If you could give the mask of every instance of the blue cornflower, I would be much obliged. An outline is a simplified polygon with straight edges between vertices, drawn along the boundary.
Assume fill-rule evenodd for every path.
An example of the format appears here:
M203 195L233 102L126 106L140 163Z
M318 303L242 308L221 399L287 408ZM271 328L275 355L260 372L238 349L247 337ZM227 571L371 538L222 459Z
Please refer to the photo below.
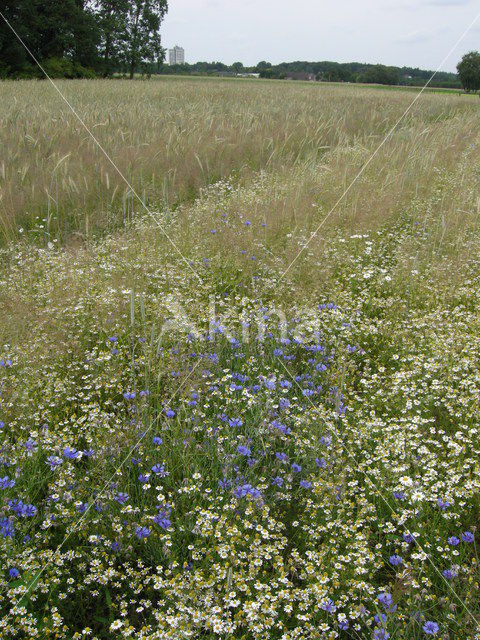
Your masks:
M61 465L63 461L59 457L55 456L50 456L46 459L46 463L50 468L52 470Z
M121 492L116 494L115 499L118 503L123 505L124 504L128 501L129 497L127 493L126 493Z
M397 566L403 563L403 561L402 557L397 554L390 556L389 561L393 566Z
M143 474L143 473L138 476L138 479L141 484L146 484L149 482L150 476L149 474Z
M251 490L253 489L252 485L247 483L235 489L235 493L236 497L245 497L250 494Z
M135 531L135 535L140 539L144 539L148 537L150 534L150 529L144 526L138 526Z
M165 413L168 418L173 418L175 415L175 411L171 409L167 409L166 408Z
M446 500L442 499L438 499L437 502L437 506L443 511L444 511L449 507L451 506L451 503Z
M7 476L4 476L6 477L0 478L0 489L4 490L10 488L12 488L15 484L15 480L11 479Z
M325 611L329 613L334 613L336 610L336 606L334 602L330 599L327 599L320 604L320 608Z
M33 517L37 513L37 509L34 505L30 504L26 505L25 506L22 513L23 517Z
M452 546L457 546L460 542L459 538L455 536L452 536L447 539L448 544Z
M251 454L251 450L248 446L240 445L237 447L237 451L240 455L245 456L250 456Z
M474 541L474 534L469 531L465 531L467 532L462 533L461 537L464 542L469 543L473 543Z
M393 491L393 495L394 499L399 500L404 500L405 498L405 496L403 492L401 491Z
M33 505L24 503L22 500L9 500L8 504L10 508L17 516L22 517L33 517L37 512L37 508Z
M284 462L288 461L288 456L286 453L282 452L278 452L274 455L276 455L276 458L282 462Z
M422 628L424 632L428 635L434 635L438 633L439 629L439 627L437 623L432 621L426 621Z
M295 473L300 473L302 469L301 466L296 463L293 463L291 466L292 471Z
M0 534L5 538L9 537L13 537L15 532L13 523L6 517L0 517Z
M161 445L163 441L161 437L159 436L154 436L152 440L153 444L157 445Z
M230 418L228 421L229 426L234 427L241 427L243 424L243 422L241 418Z
M374 620L377 626L382 627L380 626L384 626L387 620L387 614L383 613L380 613L375 615Z
M338 625L341 630L346 630L349 628L349 624L347 620L343 620L339 622Z
M307 489L311 488L311 482L305 480L301 480L299 484L300 484L301 487Z
M453 579L455 577L455 573L451 570L449 569L447 569L443 571L442 572L443 577L449 580Z
M252 485L247 483L238 487L234 492L236 497L240 498L250 496L248 497L257 498L261 497L260 491L252 486Z
M324 458L318 458L318 456L315 460L316 464L319 468L325 468L327 465L326 460L325 462Z
M283 435L288 435L291 433L291 429L285 425L281 423L276 420L271 421L271 426L276 429L280 431Z
M136 393L134 392L125 392L123 395L123 397L127 400L131 400L135 399L136 395Z
M170 513L162 509L159 512L153 519L153 521L157 524L163 529L168 529L171 525L171 521L169 517Z
M155 464L152 468L152 472L161 477L164 477L169 474L165 471L165 466L162 464Z
M75 448L71 447L66 447L63 451L63 456L68 459L77 459L81 455Z
M373 633L374 639L377 640L387 640L390 636L389 632L386 629L382 628L376 628Z
M387 609L389 608L392 602L392 596L391 594L386 592L381 592L377 597L378 601Z
M272 484L277 486L280 487L282 486L284 481L283 480L280 476L276 476L272 481Z
M414 535L409 532L403 534L403 540L409 544L413 544L415 541Z
M15 579L19 577L20 574L17 568L11 568L9 571L9 575L10 577Z
M29 438L24 444L29 456L31 456L33 452L36 448L37 447L37 443L31 438Z

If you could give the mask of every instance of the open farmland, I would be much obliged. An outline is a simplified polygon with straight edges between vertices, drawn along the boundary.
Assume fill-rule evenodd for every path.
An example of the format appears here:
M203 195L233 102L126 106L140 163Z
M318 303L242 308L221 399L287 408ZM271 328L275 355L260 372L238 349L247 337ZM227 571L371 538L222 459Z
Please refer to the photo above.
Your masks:
M21 81L0 84L0 548L0 638L91 638L271 640L479 638L480 396L480 103L467 95L424 93L401 120L415 96L409 91L300 83L167 78L149 81L77 81L57 83L85 126L47 82Z

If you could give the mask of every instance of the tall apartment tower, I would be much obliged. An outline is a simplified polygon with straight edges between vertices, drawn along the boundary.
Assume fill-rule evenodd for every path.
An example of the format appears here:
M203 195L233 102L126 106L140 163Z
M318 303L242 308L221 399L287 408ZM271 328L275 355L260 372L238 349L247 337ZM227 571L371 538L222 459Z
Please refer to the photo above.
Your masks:
M176 45L173 49L169 49L169 65L185 64L185 52L183 48Z

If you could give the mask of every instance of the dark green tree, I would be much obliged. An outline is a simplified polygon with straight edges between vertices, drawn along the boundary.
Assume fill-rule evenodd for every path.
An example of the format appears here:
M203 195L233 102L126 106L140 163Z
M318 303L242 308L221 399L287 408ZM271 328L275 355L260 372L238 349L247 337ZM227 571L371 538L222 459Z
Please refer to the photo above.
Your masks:
M123 59L127 68L130 78L133 78L136 71L145 69L147 65L164 58L165 52L161 45L160 26L168 7L167 0L129 0L123 32L120 36L123 47Z
M0 77L17 74L28 64L27 53L24 48L5 21L6 18L21 38L29 44L31 40L28 25L28 9L26 0L0 0L0 10L5 19L0 18Z
M358 78L360 82L367 83L371 83L389 85L394 85L399 83L400 78L398 68L392 67L387 67L383 65L370 65Z
M269 62L265 61L261 61L257 64L256 69L259 72L263 71L272 67L272 64Z
M472 52L465 54L457 66L458 73L462 86L467 92L476 91L480 90L480 53L473 50Z
M122 55L125 42L125 27L127 19L128 9L128 0L98 0L96 6L96 14L100 32L102 64L103 68L103 75L107 77L112 75L114 70L118 67L122 59Z
M73 77L101 72L108 77L117 69L128 70L132 78L136 70L151 72L164 58L164 51L161 45L159 28L167 9L167 0L0 0L0 11L15 30L28 48L50 75ZM0 17L0 77L43 76L34 61L4 20Z
M95 12L95 5L87 0L75 0L76 8L76 13L73 26L74 42L74 51L73 60L84 67L92 69L98 70L100 65L100 55L99 51L100 39L100 28L97 16Z
M98 47L99 33L92 7L88 1L71 0L0 0L0 9L27 47L35 57L49 72L53 69L59 71L60 75L75 75L74 68L87 67L94 69L98 64ZM16 37L3 19L0 19L0 66L3 70L4 75L33 75L42 76L33 59Z

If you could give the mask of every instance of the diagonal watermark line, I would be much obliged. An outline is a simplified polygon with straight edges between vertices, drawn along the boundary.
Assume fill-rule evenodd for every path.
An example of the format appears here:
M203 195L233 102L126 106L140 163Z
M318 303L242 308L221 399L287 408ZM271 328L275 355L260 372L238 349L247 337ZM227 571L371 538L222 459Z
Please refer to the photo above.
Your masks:
M280 276L278 282L282 281L283 279L300 257L318 233L360 178L401 123L406 117L436 76L440 71L445 63L477 22L480 18L479 12L464 31L452 47L428 80L407 108L386 135L369 158L361 168L347 187L311 235L310 237Z
M99 498L103 496L120 470L124 467L144 439L151 431L158 421L158 416L157 419L152 421L151 425L144 431L135 443L129 450L108 480L104 484L99 492L94 499L90 501L86 509L76 521L73 527L67 535L63 538L62 542L58 545L53 553L54 558L78 528L90 511L92 507ZM40 569L30 583L26 586L24 595L20 599L13 608L14 610L21 606L22 601L29 595L30 590L38 581L49 565L47 564ZM201 360L199 359L172 395L167 399L167 405L175 398L192 376L195 371L201 364ZM12 611L9 616L15 615Z
M361 468L355 455L350 448L345 443L341 437L336 427L333 427L336 436L352 460L356 463L358 468L377 495L388 508L392 514L395 512L381 490L377 486L376 482L372 481L366 471ZM426 558L440 578L448 587L456 599L478 627L479 621L474 615L443 575L433 561L428 553L426 553L416 538L414 538L416 546ZM286 372L296 386L301 390L303 389L292 373L282 360L278 360ZM314 411L320 416L320 412L310 398L306 396ZM404 527L405 533L412 534L409 530ZM338 419L338 411L337 416Z
M71 111L80 124L127 186L149 216L157 226L170 244L199 281L203 282L202 278L192 266L190 262L183 254L175 242L164 229L150 209L112 158L94 134L89 128L63 93L58 86L49 75L36 57L12 25L0 10L0 16L42 72Z

